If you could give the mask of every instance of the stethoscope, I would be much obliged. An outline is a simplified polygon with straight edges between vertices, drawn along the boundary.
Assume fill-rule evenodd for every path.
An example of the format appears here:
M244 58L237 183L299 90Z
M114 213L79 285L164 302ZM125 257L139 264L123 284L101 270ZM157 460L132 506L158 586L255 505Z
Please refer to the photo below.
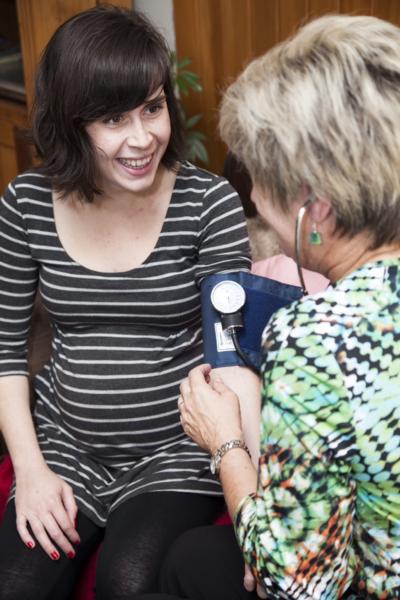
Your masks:
M248 355L241 348L238 336L238 330L244 326L242 314L242 309L246 301L246 294L243 286L236 282L231 280L227 280L217 283L212 289L210 298L213 307L220 314L222 328L225 333L231 337L236 352L246 366L250 369L259 377L260 371L253 363Z

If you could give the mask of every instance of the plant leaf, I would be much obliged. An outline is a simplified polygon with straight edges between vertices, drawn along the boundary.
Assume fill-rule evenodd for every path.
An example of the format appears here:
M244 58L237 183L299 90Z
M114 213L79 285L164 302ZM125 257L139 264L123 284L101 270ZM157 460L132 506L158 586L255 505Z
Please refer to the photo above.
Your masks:
M189 154L189 160L193 161L194 162L198 159L207 164L208 162L208 154L206 149L203 143L198 141L199 140L194 140L191 146Z
M180 93L187 96L189 92L189 88L186 84L185 81L179 78L176 79L176 84L178 87Z
M186 57L179 61L179 63L176 59L177 64L177 68L180 70L184 68L192 63L192 60L188 57Z
M190 91L200 92L204 89L201 84L199 75L186 68L193 62L188 56L179 60L175 52L170 53L172 81L186 131L186 151L188 159L195 163L198 160L208 165L208 153L204 143L206 136L203 132L192 130L198 124L203 115L198 114L187 117L180 98L182 96L188 96Z
M192 128L201 120L202 116L201 114L197 114L189 118L185 121L185 125L186 129L190 129Z
M195 139L201 141L207 140L206 139L206 135L202 132L198 131L194 131L190 130L187 134L187 136L191 139Z

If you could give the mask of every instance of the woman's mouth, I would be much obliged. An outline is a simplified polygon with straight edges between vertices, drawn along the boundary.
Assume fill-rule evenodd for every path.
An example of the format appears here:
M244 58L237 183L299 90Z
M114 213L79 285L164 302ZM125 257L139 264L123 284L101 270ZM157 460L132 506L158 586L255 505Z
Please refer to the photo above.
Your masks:
M135 169L140 170L146 167L151 161L153 157L153 155L151 155L146 157L137 159L129 158L118 158L117 160L125 167L129 169Z

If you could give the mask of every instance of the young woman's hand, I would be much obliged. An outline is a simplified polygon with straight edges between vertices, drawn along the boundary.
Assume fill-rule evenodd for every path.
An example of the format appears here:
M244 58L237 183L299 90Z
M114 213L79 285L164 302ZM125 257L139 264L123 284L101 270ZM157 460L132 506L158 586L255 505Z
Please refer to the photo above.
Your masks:
M239 439L243 437L241 425L240 406L238 397L231 389L224 384L220 378L212 373L210 365L204 364L191 370L188 377L182 383L180 387L181 396L178 401L178 406L181 413L181 422L185 431L198 445L207 450L212 454L224 443L232 439Z
M75 527L76 514L78 510L71 486L52 471L44 463L16 474L16 493L15 500L17 517L16 522L18 532L23 542L30 548L34 548L37 541L51 559L56 560L60 558L59 550L63 551L70 559L76 555L73 545L79 543L80 539Z

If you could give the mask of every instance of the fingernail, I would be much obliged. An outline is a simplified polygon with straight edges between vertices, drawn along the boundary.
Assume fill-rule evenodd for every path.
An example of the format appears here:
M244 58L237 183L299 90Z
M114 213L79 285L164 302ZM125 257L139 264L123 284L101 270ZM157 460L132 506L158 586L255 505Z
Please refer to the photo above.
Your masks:
M54 550L51 554L51 558L54 560L59 560L60 556L59 552L55 551Z
M72 559L75 558L75 552L71 551L67 553L68 558Z
M33 549L34 548L34 544L30 541L26 543L26 544L29 549Z

